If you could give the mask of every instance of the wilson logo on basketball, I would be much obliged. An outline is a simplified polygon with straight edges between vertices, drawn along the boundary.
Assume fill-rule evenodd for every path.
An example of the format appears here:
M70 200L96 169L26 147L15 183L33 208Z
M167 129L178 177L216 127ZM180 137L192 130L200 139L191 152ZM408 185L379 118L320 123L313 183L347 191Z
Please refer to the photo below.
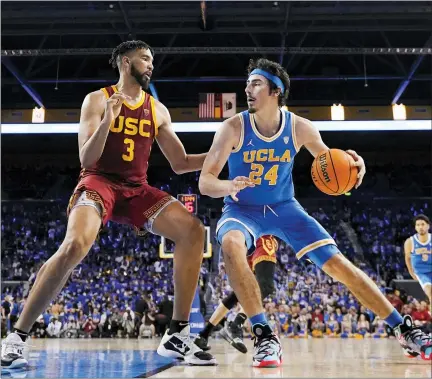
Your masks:
M328 163L327 165L326 154L322 154L321 156L320 154L319 160L320 168L325 181L326 181L328 184L331 180L327 171Z
M311 169L312 178L316 186L320 191L329 195L336 196L343 194L351 190L355 185L357 180L358 170L352 157L344 151L339 149L331 149L319 153L314 160Z

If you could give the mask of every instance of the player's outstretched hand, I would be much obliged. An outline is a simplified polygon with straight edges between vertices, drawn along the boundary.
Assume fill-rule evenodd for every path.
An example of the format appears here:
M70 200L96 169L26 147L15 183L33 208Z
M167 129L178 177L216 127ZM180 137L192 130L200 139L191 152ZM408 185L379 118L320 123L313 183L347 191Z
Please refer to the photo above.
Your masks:
M254 187L255 185L248 177L242 176L238 176L231 181L230 196L234 199L232 200L238 201L237 194L240 191L247 187Z
M359 155L353 150L347 150L346 152L353 158L355 162L355 166L358 167L359 172L358 172L356 185L355 186L356 189L361 185L363 178L366 172L366 168L365 163L362 157Z
M112 120L113 120L118 117L121 109L122 104L127 100L131 100L131 97L122 93L123 92L116 92L118 93L114 93L109 99L108 98L106 103L105 114Z

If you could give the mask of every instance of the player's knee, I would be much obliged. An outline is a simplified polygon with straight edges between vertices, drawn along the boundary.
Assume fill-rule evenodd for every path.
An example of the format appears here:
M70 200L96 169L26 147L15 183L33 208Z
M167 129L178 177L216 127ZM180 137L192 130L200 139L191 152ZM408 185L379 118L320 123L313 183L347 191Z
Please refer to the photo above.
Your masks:
M222 250L225 258L228 257L239 254L241 251L245 250L245 241L243 235L239 232L233 231L235 232L226 233L228 234L223 237L222 244Z
M85 237L81 236L76 236L72 237L67 237L63 242L61 251L64 263L67 267L73 267L77 265L88 253L92 245L93 241L88 241Z
M205 228L203 224L198 218L194 217L191 216L187 223L187 232L188 238L193 239L196 241L204 241L205 235Z
M172 239L176 244L193 245L198 244L196 243L202 244L203 249L191 249L191 252L194 251L198 252L199 250L203 254L205 235L205 228L202 222L198 218L188 215L185 219L181 221L182 227L178 228L178 232L174 235L173 235Z
M358 286L362 284L364 280L364 276L361 271L357 268L347 259L341 254L333 256L329 261L327 261L323 267L323 270L334 279L342 283L347 286L354 287Z

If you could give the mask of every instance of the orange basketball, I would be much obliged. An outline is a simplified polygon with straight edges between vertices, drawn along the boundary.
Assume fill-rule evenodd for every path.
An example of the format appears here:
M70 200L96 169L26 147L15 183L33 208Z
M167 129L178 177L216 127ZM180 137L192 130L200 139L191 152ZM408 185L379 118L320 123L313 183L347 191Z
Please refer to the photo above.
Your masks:
M311 173L314 184L321 191L329 195L338 196L350 191L354 186L357 180L358 168L354 164L354 159L349 154L342 150L338 149L332 149L320 152L314 160L311 169Z

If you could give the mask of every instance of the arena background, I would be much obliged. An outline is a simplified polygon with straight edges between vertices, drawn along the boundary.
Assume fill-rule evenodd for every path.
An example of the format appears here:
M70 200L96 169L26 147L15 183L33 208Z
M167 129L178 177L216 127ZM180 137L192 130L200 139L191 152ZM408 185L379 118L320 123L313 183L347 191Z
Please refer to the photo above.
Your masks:
M178 133L188 152L205 152L210 147L214 133L201 131L202 122L217 128L226 111L243 111L246 107L244 92L246 68L250 58L265 57L278 61L286 68L292 80L288 106L289 110L336 130L321 132L328 146L356 150L366 160L367 174L360 189L336 198L324 195L315 188L310 177L311 155L304 150L299 153L295 163L294 180L298 199L335 237L343 252L369 273L403 312L421 311L419 302L426 299L419 285L410 278L405 266L402 247L406 238L414 233L411 220L419 212L431 216L431 196L432 2L224 2L220 1L186 2L5 2L1 3L2 41L1 115L2 119L2 173L1 180L2 216L2 308L7 302L16 304L16 315L40 265L54 252L64 235L66 205L79 173L77 134L62 132L78 123L81 103L87 93L117 82L117 73L108 63L112 49L124 40L143 39L156 50L151 93L168 107L175 127L186 126L188 131ZM159 238L138 239L128 228L110 224L101 235L101 240L77 269L67 289L43 316L46 329L53 314L65 323L70 315L78 319L83 336L103 332L103 328L89 329L83 326L94 308L100 303L99 316L109 305L123 316L144 293L153 315L170 317L172 260L159 258ZM218 248L213 241L215 225L221 212L222 202L199 195L197 184L199 173L176 176L155 143L150 162L149 183L174 194L197 194L197 215L209 228L212 256L204 261L199 289L198 312L208 319L219 300L227 291L226 277L218 268ZM330 316L345 295L342 288L334 287L331 293L338 297L329 310L324 302L313 303L314 293L330 291L324 276L306 264L298 264L288 246L282 245L276 279L278 292L266 304L269 314L278 314L282 299L290 307L282 311L292 316L295 305L320 307ZM343 106L345 121L332 121L332 105ZM218 103L218 94L228 94L235 108L227 109ZM2 337L12 328L9 316L2 319ZM119 337L137 338L121 323ZM148 367L122 373L127 376L152 372ZM56 369L50 374L75 376L71 371ZM200 115L200 105L204 100L210 113ZM47 374L36 370L29 373L29 378ZM74 312L79 302L86 315ZM157 334L165 326L155 321ZM379 130L349 130L354 127L358 129L371 127ZM103 299L103 292L110 292L110 300ZM55 133L45 130L54 124ZM110 376L110 372L92 374ZM396 123L401 130L391 130Z

